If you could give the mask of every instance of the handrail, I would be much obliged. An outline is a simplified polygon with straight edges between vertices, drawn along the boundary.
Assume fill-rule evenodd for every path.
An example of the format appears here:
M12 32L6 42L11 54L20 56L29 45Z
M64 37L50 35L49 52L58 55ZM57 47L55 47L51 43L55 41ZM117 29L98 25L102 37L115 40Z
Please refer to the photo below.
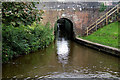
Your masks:
M107 14L113 10L118 7L119 4L117 5L110 10L105 14Z
M119 4L117 5L110 10L105 14L98 19L97 21L98 21L105 16L106 16L106 14L107 14L116 8L118 8L116 7L120 5ZM88 27L89 29L90 27L91 26L97 22L95 22Z
M87 32L84 33L87 33L88 36L89 31L91 31L93 28L95 28L96 26L106 19L107 22L108 17L110 16L120 9L119 5L120 5L120 3L111 9L111 10L109 10L107 13L102 16L97 21L93 22L89 27L87 27ZM106 24L108 23L106 22ZM111 12L111 11L113 11ZM115 8L116 8L116 9ZM115 10L114 9L115 9ZM103 18L103 19L102 19ZM101 19L101 20L100 19ZM100 21L99 20L100 20Z
M88 32L92 29L97 25L100 24L103 20L104 22L105 18L100 21L101 22L96 23L96 25L95 25L91 28L88 30Z
M110 16L117 11L117 9L115 10L111 13L107 16L109 17Z

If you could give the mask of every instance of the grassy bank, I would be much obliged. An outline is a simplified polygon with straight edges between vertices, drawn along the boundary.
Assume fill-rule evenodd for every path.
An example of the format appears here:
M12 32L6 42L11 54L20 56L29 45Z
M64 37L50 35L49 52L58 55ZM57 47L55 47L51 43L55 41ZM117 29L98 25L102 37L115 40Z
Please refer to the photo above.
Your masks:
M30 26L26 26L22 25L18 27L11 26L13 25L7 26L3 25L2 28L2 36L3 34L2 39L2 59L3 63L8 61L14 57L16 57L23 54L30 54L28 53L33 52L39 49L42 49L48 46L54 39L53 30L49 28L50 25L49 24L43 25L34 23Z
M118 41L120 41L117 39L120 39L118 35L120 35L119 30L118 32L118 28L120 31L120 27L117 25L120 25L120 23L119 22L115 22L110 24L106 26L105 26L102 28L101 28L95 32L88 36L83 37L79 37L93 42L94 42L109 46L117 48L120 48L120 45Z

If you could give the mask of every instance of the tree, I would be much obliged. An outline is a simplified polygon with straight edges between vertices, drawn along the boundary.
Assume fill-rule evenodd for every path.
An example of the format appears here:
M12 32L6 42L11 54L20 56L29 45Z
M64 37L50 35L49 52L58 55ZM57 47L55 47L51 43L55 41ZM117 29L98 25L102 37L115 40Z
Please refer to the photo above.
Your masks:
M28 25L30 25L35 21L39 22L40 21L42 17L41 16L44 12L42 10L38 10L35 5L39 3L33 2L3 2L2 5L3 6L2 11L2 23L6 25L10 25L11 24L16 27L17 27L21 24Z

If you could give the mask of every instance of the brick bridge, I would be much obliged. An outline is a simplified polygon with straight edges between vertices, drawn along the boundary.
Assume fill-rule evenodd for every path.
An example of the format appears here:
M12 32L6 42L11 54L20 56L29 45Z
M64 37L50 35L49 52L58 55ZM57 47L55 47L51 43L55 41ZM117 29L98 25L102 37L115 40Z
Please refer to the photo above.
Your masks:
M69 5L66 9L65 7L62 9L42 9L44 10L44 14L42 16L43 18L41 22L44 24L46 24L48 22L50 23L51 27L54 27L56 22L58 21L56 20L62 19L60 18L69 19L73 24L73 30L75 34L75 36L79 35L83 36L86 30L87 26L88 26L94 22L101 16L104 14L105 14L106 11L102 12L99 12L99 8L98 7L99 5L94 6L94 5L92 6L86 7L84 5L80 8L81 7L77 8L73 8L75 7L69 8ZM78 4L76 4L76 6L81 6ZM40 6L39 4L38 8ZM95 7L93 9L93 6ZM44 5L43 3L42 5Z

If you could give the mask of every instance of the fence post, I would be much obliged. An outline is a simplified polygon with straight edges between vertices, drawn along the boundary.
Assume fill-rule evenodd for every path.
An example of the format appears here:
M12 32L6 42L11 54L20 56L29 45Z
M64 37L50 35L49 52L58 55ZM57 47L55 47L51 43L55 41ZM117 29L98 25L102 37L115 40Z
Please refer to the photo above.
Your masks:
M87 28L87 37L88 35L88 26Z
M118 13L117 17L117 21L119 18L119 6L120 4L118 4L117 7L117 15Z
M119 3L117 6L117 13L119 13Z
M106 13L106 26L108 23L108 13Z

